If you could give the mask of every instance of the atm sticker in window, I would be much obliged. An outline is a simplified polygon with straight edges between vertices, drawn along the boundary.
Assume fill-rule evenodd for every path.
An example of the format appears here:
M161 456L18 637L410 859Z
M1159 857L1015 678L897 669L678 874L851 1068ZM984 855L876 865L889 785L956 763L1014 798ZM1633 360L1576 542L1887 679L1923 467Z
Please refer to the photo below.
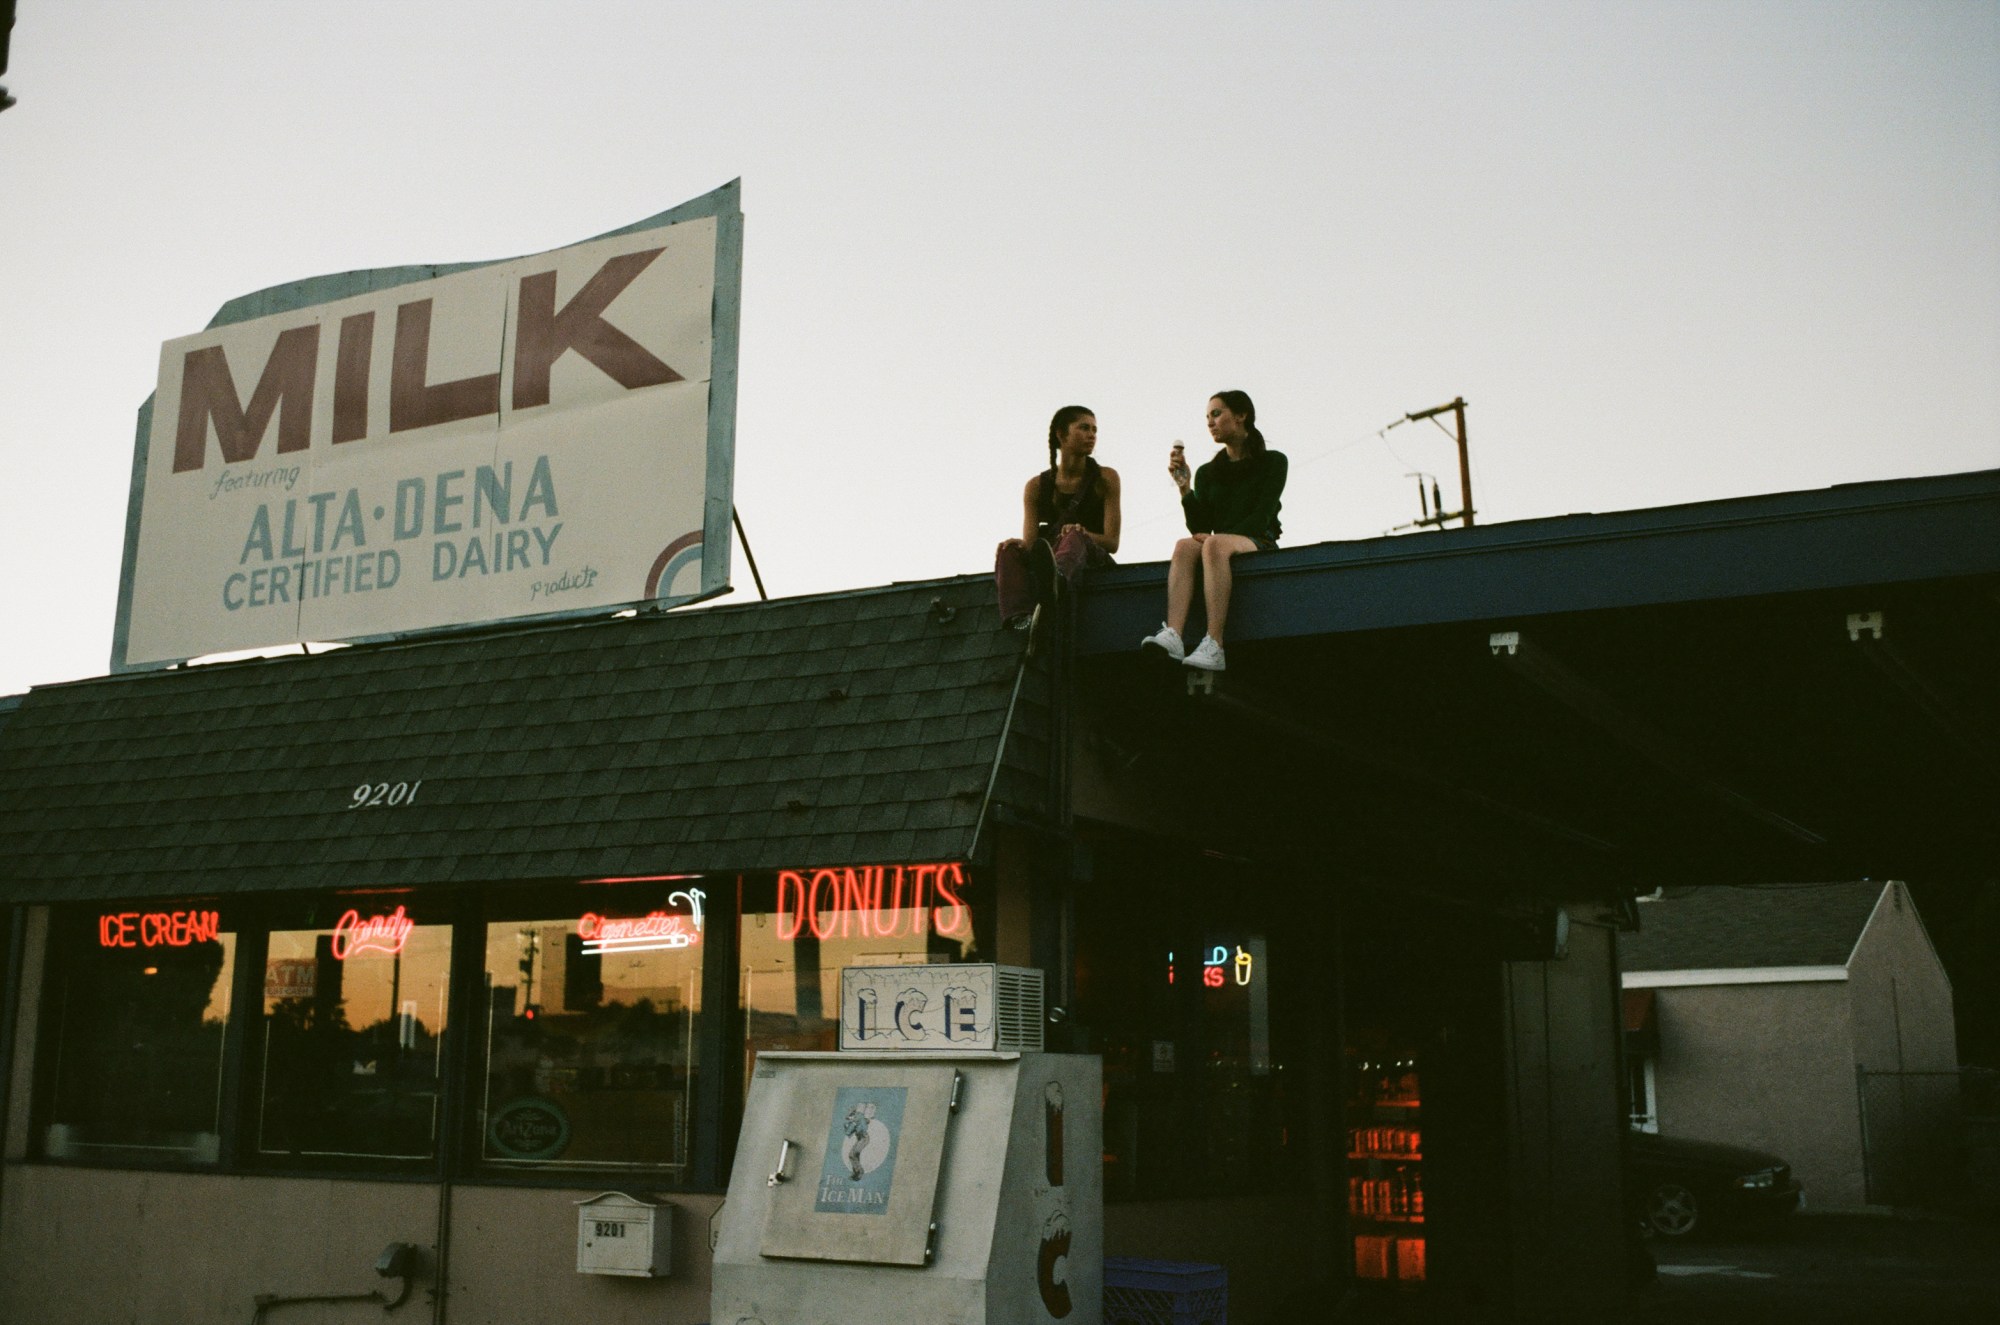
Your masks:
M891 1191L896 1151L903 1121L907 1087L842 1087L837 1090L830 1123L829 1138L814 1208L819 1213L880 1215L886 1213Z

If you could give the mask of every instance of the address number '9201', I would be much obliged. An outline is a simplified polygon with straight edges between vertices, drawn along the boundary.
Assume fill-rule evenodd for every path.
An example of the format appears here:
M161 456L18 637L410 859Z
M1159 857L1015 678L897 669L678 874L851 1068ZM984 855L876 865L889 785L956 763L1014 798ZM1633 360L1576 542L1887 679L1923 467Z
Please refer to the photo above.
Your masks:
M422 780L408 782L362 784L356 787L351 794L348 810L402 806L414 803Z

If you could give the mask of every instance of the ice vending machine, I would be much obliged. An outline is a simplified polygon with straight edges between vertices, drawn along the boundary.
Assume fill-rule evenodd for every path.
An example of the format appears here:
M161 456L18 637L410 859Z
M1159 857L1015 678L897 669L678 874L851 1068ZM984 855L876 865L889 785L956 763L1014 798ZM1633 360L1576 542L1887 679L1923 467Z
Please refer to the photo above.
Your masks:
M767 1052L758 1056L714 1253L711 1325L1100 1325L1102 1291L1101 1066L1097 1057L1041 1053L1040 974L990 965L848 968L842 972L840 1052Z

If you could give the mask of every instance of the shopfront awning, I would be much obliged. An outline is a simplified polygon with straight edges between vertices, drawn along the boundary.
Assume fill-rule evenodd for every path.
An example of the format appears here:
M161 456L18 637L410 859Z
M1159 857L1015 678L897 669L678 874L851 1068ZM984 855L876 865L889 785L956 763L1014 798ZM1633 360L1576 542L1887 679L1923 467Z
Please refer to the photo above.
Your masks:
M1206 689L1134 646L1160 620L1165 567L1123 565L1088 582L1080 644L1078 818L1184 836L1211 850L1277 854L1367 878L1563 894L1647 891L1663 884L1881 878L1986 878L2000 849L2000 710L2000 470L1278 550L1241 560L1228 627L1228 670ZM1288 491L1287 507L1321 498Z
M1032 817L1046 809L1045 678L1022 672L1023 637L999 628L983 576L797 599L105 678L32 690L0 729L0 891L11 902L686 873L965 858L1000 805Z
M1658 1041L1655 990L1651 989L1621 991L1621 1027L1628 1054L1644 1055L1657 1052Z
M1623 990L1621 997L1622 1029L1628 1035L1644 1034L1654 1025L1656 991L1651 989Z

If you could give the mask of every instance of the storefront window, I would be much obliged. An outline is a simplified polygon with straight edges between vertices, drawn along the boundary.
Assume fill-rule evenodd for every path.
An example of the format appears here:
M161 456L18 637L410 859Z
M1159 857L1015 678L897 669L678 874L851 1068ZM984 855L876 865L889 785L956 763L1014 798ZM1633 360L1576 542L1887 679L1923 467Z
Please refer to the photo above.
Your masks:
M838 1047L839 973L843 967L987 961L993 915L985 893L961 863L943 863L787 870L746 882L740 933L740 997L746 1024L745 1082L759 1050L832 1050Z
M1300 1020L1314 1015L1297 984L1302 963L1285 959L1303 945L1267 927L1268 899L1275 881L1249 872L1210 873L1204 868L1110 860L1100 860L1098 886L1079 893L1077 909L1077 977L1074 1014L1078 1046L1102 1055L1104 1078L1105 1195L1112 1201L1287 1189L1302 1180L1298 1154L1302 1109L1284 1045L1296 1044ZM1281 993L1283 979L1295 981L1289 1004Z
M435 1155L451 946L449 924L423 921L405 900L375 895L322 903L317 909L338 914L326 927L273 930L269 936L263 995L262 1077L258 1104L258 1150L266 1155L424 1159Z
M153 902L66 915L58 935L56 993L48 1060L52 1065L43 1149L52 1158L213 1162L218 1157L224 1035L228 1020L236 937L219 908L199 902Z
M690 1117L698 1075L698 1033L709 899L699 880L662 879L588 885L512 899L489 908L510 918L490 920L485 933L485 1068L479 1111L480 1154L488 1165L684 1169L691 1161Z
M1207 1153L1210 1186L1223 1190L1263 1178L1283 1140L1272 1059L1269 992L1272 973L1265 936L1233 931L1209 935L1194 955L1200 964L1184 963L1178 953L1170 954L1170 978L1176 980L1199 973L1202 988L1200 1013L1206 1057L1201 1081L1207 1098L1205 1111L1216 1123Z

